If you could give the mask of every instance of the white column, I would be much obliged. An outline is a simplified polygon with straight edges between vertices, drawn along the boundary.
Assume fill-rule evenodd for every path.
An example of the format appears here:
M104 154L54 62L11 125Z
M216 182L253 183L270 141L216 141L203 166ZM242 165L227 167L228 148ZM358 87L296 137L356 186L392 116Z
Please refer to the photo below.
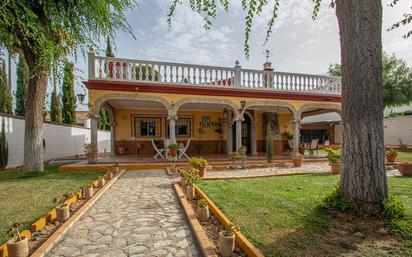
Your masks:
M110 122L110 127L111 143L111 155L114 156L115 154L115 129L116 125L113 121L111 124Z
M242 140L241 131L241 125L242 121L240 118L236 120L236 149L235 149L237 152L242 145L241 138Z
M170 142L171 144L175 144L176 142L176 131L175 133L176 121L177 117L175 116L170 116L168 117L169 123L169 130Z
M90 114L91 124L91 144L94 144L98 150L98 139L97 130L98 116L93 114L91 116Z
M293 153L297 153L298 152L298 148L300 141L300 120L292 120L293 130Z
M228 113L227 128L227 154L232 154L233 152L233 120L231 112Z
M256 123L252 123L251 126L251 154L253 155L257 155L257 144L256 127Z

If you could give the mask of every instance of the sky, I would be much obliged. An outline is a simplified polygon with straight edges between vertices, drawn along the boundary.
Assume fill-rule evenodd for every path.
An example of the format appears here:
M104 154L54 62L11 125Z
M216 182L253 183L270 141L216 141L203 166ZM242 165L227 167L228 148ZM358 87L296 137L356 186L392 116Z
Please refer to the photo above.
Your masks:
M171 29L167 23L167 14L171 0L138 0L139 7L127 12L127 18L137 39L124 32L117 32L114 42L115 57L136 59L233 67L238 59L242 68L261 69L266 59L263 52L268 49L273 53L269 58L276 71L322 74L326 72L329 65L340 61L339 32L335 10L329 7L330 0L324 0L317 19L313 21L311 17L313 8L313 0L281 0L278 18L268 43L263 45L265 37L267 23L271 15L271 7L266 9L261 16L255 18L250 39L250 59L246 59L243 50L244 42L245 12L241 9L240 0L231 0L231 5L227 13L220 9L211 29L206 32L203 28L204 23L201 16L193 12L185 3L189 0L183 0L184 4L179 5L173 18ZM387 6L388 0L383 0L383 47L384 51L395 54L404 59L412 67L412 38L406 40L402 37L412 25L389 32L385 30L395 22L401 19L403 13L411 12L411 5L410 0L402 0L393 8ZM76 62L76 73L78 77L76 85L76 92L87 92L82 86L81 81L87 79L87 61L80 56ZM100 44L102 50L100 54L104 56L105 42L104 38ZM79 105L78 109L83 110L87 107Z

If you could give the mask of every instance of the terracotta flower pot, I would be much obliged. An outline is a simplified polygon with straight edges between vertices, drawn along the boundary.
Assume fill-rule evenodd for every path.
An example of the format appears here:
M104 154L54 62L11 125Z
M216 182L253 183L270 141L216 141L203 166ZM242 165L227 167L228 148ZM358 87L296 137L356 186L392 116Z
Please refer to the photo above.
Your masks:
M199 207L199 218L200 222L207 222L209 220L210 216L209 210L208 206L207 206L203 208Z
M235 245L235 235L233 234L230 236L226 235L224 230L219 233L219 252L221 256L226 257L230 257L234 251Z
M125 147L118 147L118 151L119 155L124 155L125 153Z
M412 164L401 163L397 165L397 168L400 173L404 176L412 176Z
M26 237L22 237L22 240L19 241L15 241L7 243L8 256L11 257L27 257L29 253L28 241Z
M94 191L93 187L85 187L83 190L84 194L84 198L87 200L91 198L93 196L94 192Z
M293 162L294 167L302 167L303 163L303 158L295 158L294 157Z
M120 170L120 167L119 166L115 166L114 168L114 172L117 174Z
M104 178L102 178L98 180L98 187L101 188L106 184L106 182Z
M111 180L113 177L113 173L111 172L107 172L105 176L107 180Z
M396 160L397 156L386 156L386 157L388 163L392 163L396 162Z
M185 178L184 177L180 177L180 184L182 188L186 188L187 184L187 182Z
M172 148L171 150L170 148L170 153L171 157L177 157L177 149L176 148Z
M93 164L97 163L98 156L95 152L94 154L87 154L87 158L88 164Z
M186 194L187 200L191 201L192 200L194 199L195 194L195 190L193 186L192 185L188 185L186 188Z
M58 221L63 222L67 220L70 216L70 206L68 205L61 205L57 207L56 208L56 212Z
M340 162L334 162L336 163L332 163L330 164L332 173L337 174L341 173L340 172L340 168L341 166Z
M199 171L199 176L202 178L204 178L206 174L206 167L197 167L197 168Z

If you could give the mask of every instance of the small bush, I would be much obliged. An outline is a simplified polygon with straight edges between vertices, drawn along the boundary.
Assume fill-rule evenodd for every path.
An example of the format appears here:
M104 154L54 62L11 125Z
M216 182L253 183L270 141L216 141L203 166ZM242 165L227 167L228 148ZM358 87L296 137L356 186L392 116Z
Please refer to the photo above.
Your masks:
M383 205L381 214L382 218L389 220L396 220L404 218L405 214L405 208L402 202L396 197L392 195L390 195Z
M338 187L336 187L329 195L324 198L322 202L319 206L319 209L325 212L330 213L337 213L341 212L348 213L355 213L356 211L356 204L352 201L344 199Z

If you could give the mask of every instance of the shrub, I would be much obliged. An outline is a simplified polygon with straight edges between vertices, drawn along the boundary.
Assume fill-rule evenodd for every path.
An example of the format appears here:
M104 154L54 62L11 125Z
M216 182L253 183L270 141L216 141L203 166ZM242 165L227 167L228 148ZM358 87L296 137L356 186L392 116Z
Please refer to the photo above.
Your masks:
M83 149L84 147L84 151L86 155L97 153L97 146L95 144L87 143L85 145L84 143Z
M405 215L405 208L402 202L396 197L392 195L390 195L383 205L381 215L384 218L388 220L395 220L402 219Z
M398 151L392 148L388 150L386 154L388 156L397 157L398 155Z
M328 213L340 213L338 212L352 213L356 212L356 205L353 201L345 199L343 197L338 187L336 187L329 195L324 198L322 202L319 206L320 210L321 210Z
M168 147L169 150L176 149L180 148L179 147L178 144L169 144Z
M334 150L330 148L326 148L325 150L327 153L327 157L330 162L335 163L340 161L340 151L338 150Z
M198 202L198 204L200 208L204 208L208 206L208 202L204 199L200 199Z
M267 124L266 137L266 156L268 163L271 163L273 158L273 144L271 132L271 128L270 123Z
M195 157L189 159L189 164L190 162L191 166L197 168L202 167L206 167L208 164L207 160L204 159L200 157L197 158Z
M302 156L301 154L297 152L298 153L294 153L292 157L292 159L302 159L303 158L303 154Z

